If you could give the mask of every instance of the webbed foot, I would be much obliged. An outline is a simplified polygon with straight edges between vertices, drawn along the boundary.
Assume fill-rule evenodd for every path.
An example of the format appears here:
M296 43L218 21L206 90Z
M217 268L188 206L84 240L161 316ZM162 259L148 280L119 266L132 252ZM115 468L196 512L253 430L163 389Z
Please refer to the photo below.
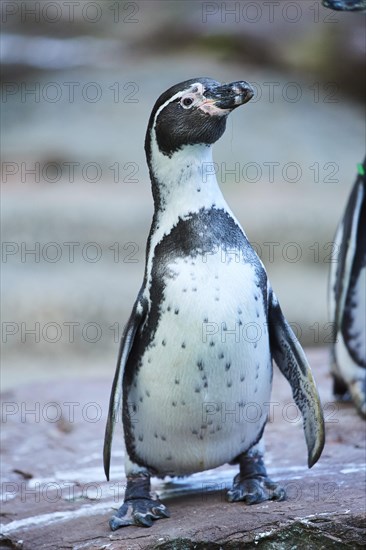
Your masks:
M124 502L116 514L110 519L109 524L112 531L116 530L122 527L133 525L146 527L150 527L154 520L170 517L169 511L160 501L156 495L150 492L150 476L143 474L135 474L128 476Z
M255 450L244 454L239 457L240 471L234 478L232 489L227 492L226 499L230 502L235 502L242 501L248 504L254 504L269 500L284 500L286 495L283 487L270 479L267 474L264 464L262 456L259 452Z
M126 526L133 525L146 527L150 527L154 520L171 517L166 507L157 498L156 500L150 499L130 499L125 501L119 509L116 515L111 518L109 522L110 527L113 531Z
M285 500L285 492L284 488L267 477L260 477L248 479L241 479L239 473L234 479L233 487L228 492L226 497L229 502L243 501L247 504L254 504L269 500Z

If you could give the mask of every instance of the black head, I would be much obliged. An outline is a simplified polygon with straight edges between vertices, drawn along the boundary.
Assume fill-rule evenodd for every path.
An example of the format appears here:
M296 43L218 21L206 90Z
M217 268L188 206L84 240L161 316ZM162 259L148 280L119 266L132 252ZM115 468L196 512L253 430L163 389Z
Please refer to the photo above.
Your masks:
M170 88L161 95L155 104L150 117L145 142L145 150L149 161L151 157L151 140L155 138L158 149L161 153L170 157L174 153L186 145L203 144L210 145L217 141L225 131L227 115L235 108L249 101L253 95L253 91L250 85L244 81L222 84L209 78L195 78L180 83Z

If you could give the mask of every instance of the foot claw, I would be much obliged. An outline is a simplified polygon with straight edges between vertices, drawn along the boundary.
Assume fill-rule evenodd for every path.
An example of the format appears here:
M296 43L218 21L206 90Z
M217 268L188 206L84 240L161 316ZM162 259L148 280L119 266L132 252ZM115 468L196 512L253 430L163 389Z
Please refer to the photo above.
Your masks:
M125 526L131 525L134 523L130 520L124 519L122 519L116 516L114 516L110 519L109 523L110 529L113 531Z
M170 516L168 509L156 499L144 498L139 498L135 499L127 499L119 509L116 515L111 518L109 523L111 530L114 531L122 527L133 525L147 527L151 527L154 520L171 517Z
M229 490L226 496L227 501L232 502L242 501L249 505L258 503L269 500L276 500L280 501L285 499L285 492L284 488L267 477L260 477L245 479L241 479L237 475L234 481L233 488Z
M151 527L153 523L153 519L155 519L155 517L148 513L149 514L143 515L145 514L136 513L134 516L134 524L140 526L147 527Z

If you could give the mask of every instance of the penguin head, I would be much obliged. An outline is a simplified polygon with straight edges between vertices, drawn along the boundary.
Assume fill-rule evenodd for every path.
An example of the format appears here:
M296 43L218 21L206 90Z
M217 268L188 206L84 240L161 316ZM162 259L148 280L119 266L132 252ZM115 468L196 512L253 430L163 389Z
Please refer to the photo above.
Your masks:
M165 91L158 99L155 104L150 117L145 142L145 149L148 163L151 159L151 153L152 141L154 141L160 153L166 156L170 157L177 151L188 145L194 145L198 144L211 145L221 137L225 130L227 116L233 109L248 102L253 96L253 90L247 82L241 81L223 84L209 78L196 78L179 83Z

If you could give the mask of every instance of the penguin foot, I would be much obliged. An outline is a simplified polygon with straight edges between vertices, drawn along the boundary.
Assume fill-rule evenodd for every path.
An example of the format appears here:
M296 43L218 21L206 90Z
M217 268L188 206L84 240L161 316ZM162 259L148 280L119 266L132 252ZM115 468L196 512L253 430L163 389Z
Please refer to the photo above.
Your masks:
M228 502L235 502L242 501L250 505L259 503L268 500L276 500L280 501L285 499L285 492L284 488L267 477L260 476L242 480L239 473L234 479L233 488L227 492L226 498Z
M357 379L353 380L347 384L345 381L335 374L333 372L333 392L337 400L343 402L353 402L354 406L355 406L357 411L362 418L366 418L366 379Z
M133 525L146 527L150 527L154 520L170 517L169 511L160 501L156 495L150 491L150 474L141 472L136 474L131 474L127 476L127 483L124 502L118 511L116 515L111 518L109 522L110 528L114 531L122 527Z
M355 406L357 411L362 418L366 419L366 383L365 379L361 380L357 379L350 383L349 388L352 400Z
M333 373L333 393L335 397L339 400L350 400L350 395L348 391L348 387L347 385L342 378L340 378L337 374Z
M280 485L272 481L268 476L264 464L263 457L259 444L237 458L234 462L239 462L240 468L240 472L234 477L232 489L228 491L226 497L227 501L232 502L242 501L248 504L254 504L269 500L284 500L286 495L284 488Z
M170 517L169 510L157 499L138 498L140 499L127 499L119 509L116 515L110 519L109 524L112 531L114 531L122 527L133 525L147 527L151 527L154 520Z

